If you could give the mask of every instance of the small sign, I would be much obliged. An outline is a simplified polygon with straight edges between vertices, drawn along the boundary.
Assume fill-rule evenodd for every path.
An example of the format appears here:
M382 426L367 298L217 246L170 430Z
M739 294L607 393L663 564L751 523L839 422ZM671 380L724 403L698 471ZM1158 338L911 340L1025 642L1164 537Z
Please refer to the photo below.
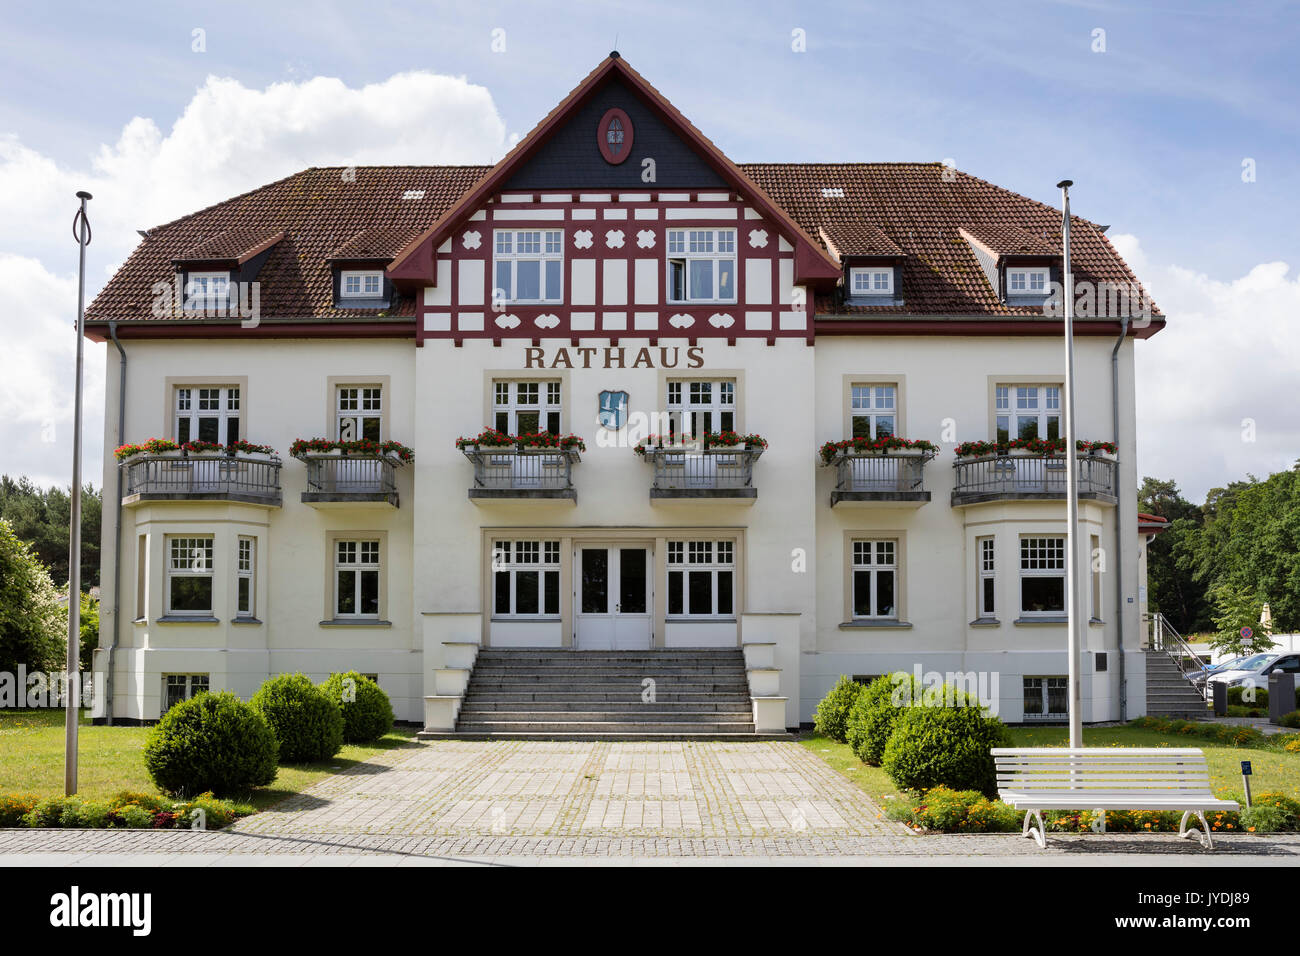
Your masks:
M629 393L625 391L606 390L599 393L598 421L600 425L607 429L614 430L621 429L625 422L628 403Z
M1252 775L1251 761L1241 761L1241 772L1243 776L1248 776Z
M1240 635L1243 641L1250 641L1253 636L1253 632L1252 627L1246 626L1241 628Z

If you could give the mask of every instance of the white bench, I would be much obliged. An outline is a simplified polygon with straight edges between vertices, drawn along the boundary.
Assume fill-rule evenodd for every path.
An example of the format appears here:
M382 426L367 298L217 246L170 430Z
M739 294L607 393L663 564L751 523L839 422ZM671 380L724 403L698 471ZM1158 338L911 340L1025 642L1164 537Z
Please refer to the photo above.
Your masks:
M1034 837L1040 847L1045 847L1045 829L1041 810L1183 810L1179 836L1188 838L1199 831L1187 828L1188 820L1194 813L1201 825L1199 840L1207 850L1213 846L1205 810L1239 810L1238 802L1216 798L1211 790L1207 763L1201 750L1192 748L993 748L1000 799L1017 809L1026 811L1021 835ZM1096 832L1105 832L1105 813L1100 811Z

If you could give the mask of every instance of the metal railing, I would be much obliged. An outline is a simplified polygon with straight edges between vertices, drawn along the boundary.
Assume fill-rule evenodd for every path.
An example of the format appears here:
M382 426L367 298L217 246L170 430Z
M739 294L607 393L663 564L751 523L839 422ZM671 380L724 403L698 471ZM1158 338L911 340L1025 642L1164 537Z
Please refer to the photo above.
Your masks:
M223 497L280 505L282 497L280 478L281 462L277 459L255 459L237 455L222 455L188 456L190 457L143 455L131 457L120 466L124 471L124 498L136 497L157 500L204 500Z
M1014 454L959 460L954 463L955 481L952 497L955 504L965 500L985 500L1003 497L1064 497L1067 489L1066 459L1062 456ZM1079 494L1116 499L1117 460L1105 457L1081 455L1076 457Z
M330 495L392 495L396 493L396 467L394 462L386 458L363 456L322 456L304 455L302 459L307 467L307 484L310 493Z
M836 458L837 476L835 491L839 493L887 494L910 493L921 493L925 491L923 480L925 464L935 456L931 453L872 453L860 454L844 453Z
M653 462L654 472L652 491L729 491L753 488L753 464L762 453L762 449L701 449L687 450L652 449L645 456Z
M573 490L572 465L581 460L578 451L553 449L517 448L505 446L465 449L464 453L474 466L474 490L497 492L567 492Z

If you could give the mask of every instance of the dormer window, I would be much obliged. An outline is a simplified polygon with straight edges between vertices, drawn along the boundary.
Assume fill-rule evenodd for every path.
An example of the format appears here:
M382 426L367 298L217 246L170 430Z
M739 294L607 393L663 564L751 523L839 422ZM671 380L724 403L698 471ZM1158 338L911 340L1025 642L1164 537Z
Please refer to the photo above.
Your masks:
M367 270L365 271L342 271L341 276L341 285L342 297L347 299L362 298L381 298L383 294L383 276L381 270Z
M190 310L211 311L224 309L228 298L230 287L230 272L190 272L186 281L185 296L185 308Z
M866 267L855 267L850 269L850 294L855 297L862 296L883 296L892 297L894 293L894 270L890 268Z
M1048 267L1007 267L1006 272L1006 282L1007 294L1011 296L1046 296L1050 290L1050 276Z

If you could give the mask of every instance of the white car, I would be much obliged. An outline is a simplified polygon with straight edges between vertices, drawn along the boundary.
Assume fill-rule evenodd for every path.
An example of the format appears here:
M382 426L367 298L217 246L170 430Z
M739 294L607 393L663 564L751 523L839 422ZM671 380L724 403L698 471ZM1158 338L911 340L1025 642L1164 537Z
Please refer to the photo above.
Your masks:
M1235 663L1231 669L1211 674L1209 678L1209 684L1223 683L1230 687L1250 685L1265 691L1268 687L1268 675L1278 671L1297 674L1300 684L1300 654L1266 652L1253 655Z

